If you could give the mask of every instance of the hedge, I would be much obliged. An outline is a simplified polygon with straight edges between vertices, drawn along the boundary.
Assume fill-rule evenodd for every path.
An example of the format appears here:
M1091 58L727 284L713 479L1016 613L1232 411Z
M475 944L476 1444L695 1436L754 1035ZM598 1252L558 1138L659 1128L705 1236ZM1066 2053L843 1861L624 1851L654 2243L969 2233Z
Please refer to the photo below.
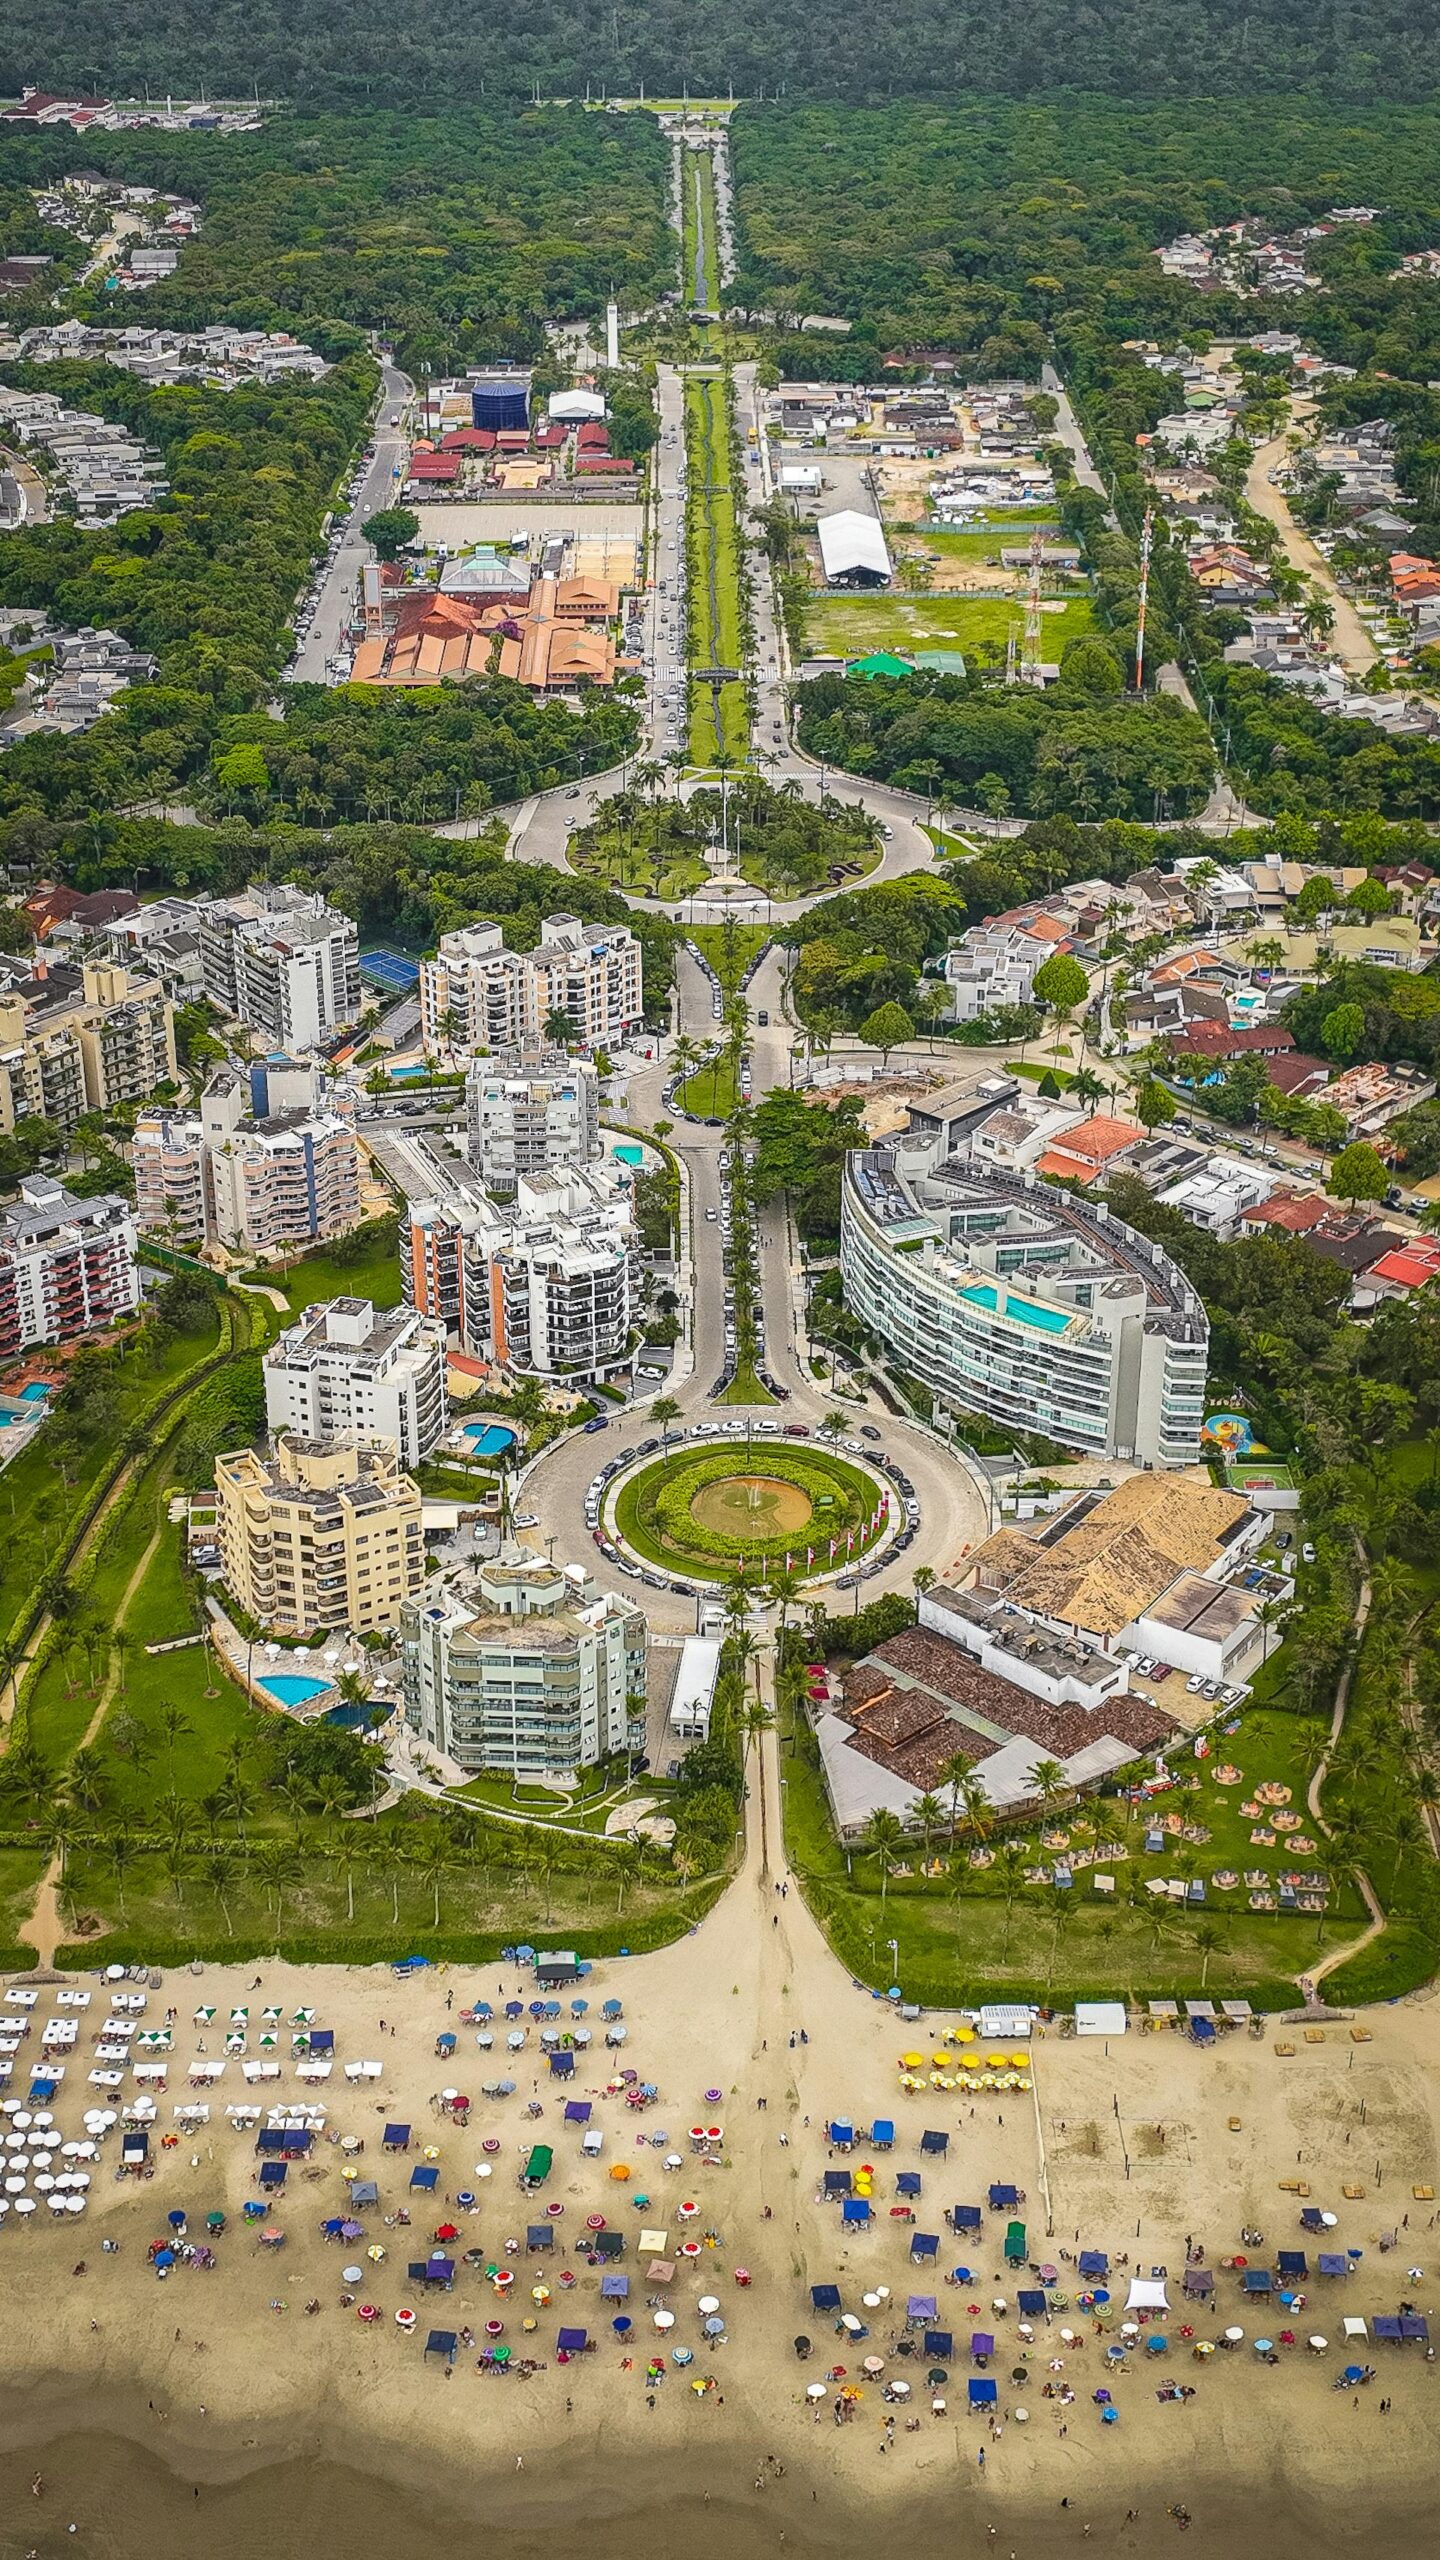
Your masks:
M648 1468L625 1489L631 1498L636 1527L659 1541L676 1564L700 1557L738 1562L772 1559L794 1549L795 1544L860 1528L859 1549L869 1543L863 1531L880 1488L877 1481L856 1468L809 1449L800 1453L783 1444L757 1442L747 1451L738 1439L728 1446L675 1463L665 1459ZM731 1480L740 1471L770 1474L813 1499L840 1503L834 1515L790 1533L769 1532L750 1538L710 1528L694 1518L690 1505L709 1484Z

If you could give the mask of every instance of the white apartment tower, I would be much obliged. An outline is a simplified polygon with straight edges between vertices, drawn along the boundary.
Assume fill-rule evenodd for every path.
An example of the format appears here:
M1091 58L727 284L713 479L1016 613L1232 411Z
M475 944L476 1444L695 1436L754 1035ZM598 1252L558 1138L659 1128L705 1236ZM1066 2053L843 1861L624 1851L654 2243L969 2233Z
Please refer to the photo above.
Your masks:
M341 1298L313 1306L266 1351L264 1363L267 1420L273 1433L290 1432L307 1439L350 1437L393 1444L402 1468L412 1469L433 1452L443 1435L447 1418L445 1331L443 1325L404 1308L378 1310L369 1299Z
M312 1050L360 1018L361 1006L357 927L351 919L330 908L322 896L285 884L258 884L235 898L214 902L201 919L202 963L206 996L226 1015L289 1050Z

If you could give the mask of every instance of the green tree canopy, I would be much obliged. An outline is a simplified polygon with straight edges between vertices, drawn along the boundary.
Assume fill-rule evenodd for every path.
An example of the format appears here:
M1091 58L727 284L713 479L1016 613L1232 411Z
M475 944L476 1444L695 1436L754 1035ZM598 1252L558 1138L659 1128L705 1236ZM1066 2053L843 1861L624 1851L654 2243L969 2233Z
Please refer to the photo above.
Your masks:
M414 511L402 506L391 506L375 512L364 521L363 532L381 561L393 563L401 550L415 540L420 530L420 519Z
M1380 1200L1389 1186L1391 1177L1385 1162L1373 1145L1363 1141L1356 1141L1343 1148L1333 1160L1327 1187L1334 1196L1351 1202Z

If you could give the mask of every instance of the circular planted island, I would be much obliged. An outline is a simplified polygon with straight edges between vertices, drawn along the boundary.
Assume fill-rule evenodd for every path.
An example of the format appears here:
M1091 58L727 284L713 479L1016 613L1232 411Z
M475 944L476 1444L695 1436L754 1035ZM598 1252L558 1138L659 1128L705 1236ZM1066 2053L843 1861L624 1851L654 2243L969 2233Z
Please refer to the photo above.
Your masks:
M683 1576L726 1578L742 1567L762 1575L787 1566L801 1577L841 1572L885 1536L894 1498L872 1470L813 1444L737 1440L717 1446L678 1445L642 1466L621 1484L613 1508L613 1527L620 1541L644 1561Z

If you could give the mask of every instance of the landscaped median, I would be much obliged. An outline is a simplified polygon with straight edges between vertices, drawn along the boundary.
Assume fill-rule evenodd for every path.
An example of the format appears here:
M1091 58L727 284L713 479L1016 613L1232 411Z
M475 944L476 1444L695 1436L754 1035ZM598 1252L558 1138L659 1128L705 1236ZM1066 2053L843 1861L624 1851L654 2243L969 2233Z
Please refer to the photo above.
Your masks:
M693 1579L728 1579L739 1569L763 1574L780 1568L814 1578L842 1570L884 1538L894 1500L877 1474L810 1444L801 1449L786 1441L752 1439L748 1444L738 1436L709 1448L678 1446L638 1470L621 1485L612 1507L614 1534L639 1557L674 1574Z

